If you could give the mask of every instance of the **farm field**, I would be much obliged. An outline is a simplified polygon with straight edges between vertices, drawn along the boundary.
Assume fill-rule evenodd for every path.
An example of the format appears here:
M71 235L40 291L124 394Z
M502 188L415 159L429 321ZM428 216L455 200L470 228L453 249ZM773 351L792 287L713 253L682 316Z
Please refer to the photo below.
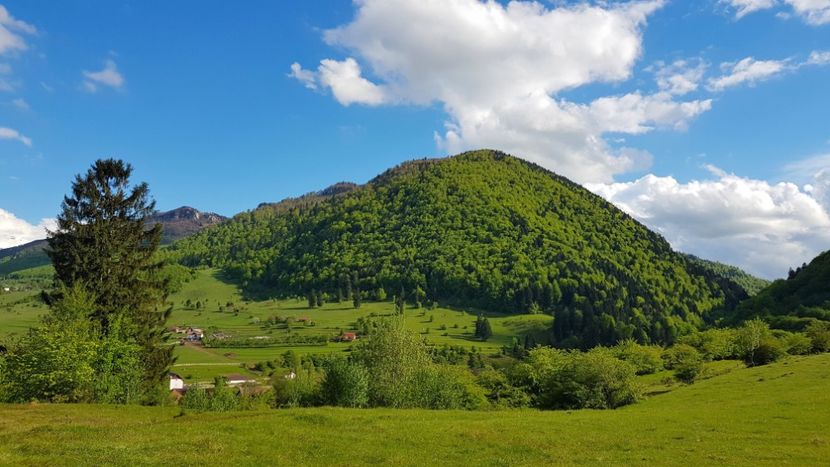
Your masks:
M354 309L351 302L327 303L318 308L309 309L305 300L294 299L280 300L246 301L234 285L221 280L221 273L216 270L197 270L197 276L170 298L175 307L167 325L200 328L209 336L214 333L222 333L235 337L251 338L260 336L280 339L322 336L330 340L325 343L306 344L288 343L264 347L217 347L177 346L175 371L182 375L188 383L209 380L214 376L225 374L229 365L253 364L257 362L276 359L289 350L298 354L346 352L352 344L329 341L341 333L353 331L356 321L362 317L391 316L394 312L393 302L364 302L360 309ZM471 310L456 310L440 307L432 310L409 308L405 310L405 326L411 330L419 333L432 344L476 347L489 353L512 344L514 336L522 342L526 334L545 334L552 319L546 315L510 315L488 314L494 334L486 343L474 338L474 327L477 314ZM267 319L277 317L290 318L291 324L267 325Z
M738 370L652 397L641 403L611 411L588 410L544 412L530 410L487 412L320 408L181 415L178 408L87 405L0 405L0 464L94 465L98 464L131 465L168 463L172 455L180 463L299 465L355 465L375 463L402 465L555 465L559 464L672 465L827 465L830 461L830 374L830 354L794 358L766 366Z
M329 340L342 332L354 331L354 325L360 317L394 315L393 302L364 302L360 309L354 309L351 303L327 303L318 308L309 309L305 300L294 299L280 300L245 301L236 286L221 279L221 274L218 270L200 269L193 280L187 282L181 290L170 297L174 307L168 326L200 327L208 335L219 332L234 337L251 338L259 336L285 339L289 337L323 336ZM485 352L494 352L512 344L514 336L522 342L525 334L545 335L552 319L546 315L512 315L486 314L492 326L493 336L484 343L473 337L477 313L471 310L456 310L440 307L432 310L409 308L405 312L405 325L436 345L457 345L477 348ZM188 383L210 381L216 376L231 373L246 373L241 366L276 359L289 350L299 354L314 354L349 351L350 343L329 341L321 344L288 343L265 347L220 347L208 348L195 345L177 346L174 371L182 375ZM20 334L35 324L47 308L37 297L39 289L0 294L0 338ZM285 324L265 326L268 317L307 318L309 323L292 322L290 332ZM36 268L37 277L43 274L43 268ZM17 273L27 278L27 270Z

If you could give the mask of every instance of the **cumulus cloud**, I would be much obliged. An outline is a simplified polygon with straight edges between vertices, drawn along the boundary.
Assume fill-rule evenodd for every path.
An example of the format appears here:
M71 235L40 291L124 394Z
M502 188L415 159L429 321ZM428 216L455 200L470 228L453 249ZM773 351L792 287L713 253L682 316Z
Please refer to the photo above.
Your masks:
M0 5L0 55L3 55L26 50L28 47L23 36L36 34L37 31L35 27L23 21L14 18L3 5Z
M648 17L663 5L663 1L640 1L547 7L539 2L483 2L476 0L365 0L358 2L354 21L324 33L324 41L354 55L343 60L324 59L313 72L293 63L290 75L308 87L329 90L341 104L381 105L386 104L442 105L449 117L443 131L434 133L439 147L450 152L479 147L492 147L512 152L579 181L611 181L616 174L646 167L651 156L634 148L618 147L606 141L606 133L642 133L661 128L684 129L690 120L711 107L711 100L680 102L673 97L689 92L698 72L678 65L677 74L686 73L687 83L665 76L666 86L655 93L632 92L600 98L588 103L571 102L559 96L562 92L596 82L620 82L629 79L642 51L642 30ZM361 64L372 73L365 74Z
M105 60L105 65L103 69L98 71L83 71L82 73L85 78L83 82L83 88L89 92L96 92L100 86L106 86L115 89L122 89L125 83L123 75L118 71L116 63L111 59Z
M739 19L750 13L761 10L769 9L781 5L785 5L789 7L795 15L800 17L809 24L818 26L830 23L830 0L721 0L720 3L725 4L735 9L736 18ZM790 14L778 14L782 17L788 17Z
M27 243L36 240L46 238L46 229L56 229L56 222L54 219L43 219L36 225L31 224L23 220L18 218L13 214L1 208L0 209L0 248L7 248Z
M830 246L830 216L813 189L803 190L793 183L771 183L728 174L716 167L708 166L714 178L681 183L672 177L645 176L633 182L608 184L592 184L587 187L612 202L628 213L665 236L674 248L708 258L713 258L741 266L750 272L766 278L776 278L785 275L788 268L809 260ZM824 180L830 179L825 173Z
M30 138L23 135L16 130L6 127L0 127L0 140L6 139L7 140L13 140L18 141L23 144L27 146L32 146L32 141Z

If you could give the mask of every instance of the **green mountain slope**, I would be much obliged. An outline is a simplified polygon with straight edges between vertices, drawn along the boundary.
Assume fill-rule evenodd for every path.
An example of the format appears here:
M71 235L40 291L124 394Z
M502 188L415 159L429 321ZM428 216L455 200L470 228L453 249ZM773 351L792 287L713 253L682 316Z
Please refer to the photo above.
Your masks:
M761 317L768 320L775 326L785 328L800 329L816 319L830 322L830 250L815 258L810 264L793 271L788 279L776 281L753 297L740 304L730 321L738 321L755 317Z
M770 281L756 277L735 266L730 265L714 261L706 260L690 254L685 254L686 258L706 270L711 272L716 275L724 278L736 283L746 291L748 295L753 296L769 285Z
M566 179L520 159L490 151L476 151L445 159L412 161L388 171L362 186L338 192L312 203L297 203L280 209L273 206L237 215L234 219L173 245L174 252L183 263L222 267L251 291L262 291L275 296L326 294L331 299L358 291L369 300L403 293L410 302L433 301L504 312L545 312L555 315L553 334L557 343L586 346L632 337L645 342L671 342L680 331L697 326L716 308L732 306L745 295L740 287L701 268L673 251L665 240L607 202Z
M50 264L50 260L43 250L47 245L45 240L37 240L23 245L0 250L0 276L8 275L20 271Z

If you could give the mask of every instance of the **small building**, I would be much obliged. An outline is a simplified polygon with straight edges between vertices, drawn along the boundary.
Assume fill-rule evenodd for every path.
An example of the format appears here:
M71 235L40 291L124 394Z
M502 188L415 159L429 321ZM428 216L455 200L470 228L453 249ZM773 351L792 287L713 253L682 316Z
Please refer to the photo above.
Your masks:
M7 293L11 291L10 287L5 287L4 286L3 291Z
M310 322L310 318L307 316L301 316L296 319L297 322L304 323Z
M341 341L346 342L350 342L354 341L358 338L357 337L356 333L352 332L344 332L340 337Z
M188 328L186 340L193 342L196 341L201 341L204 337L204 333L202 329L196 328Z
M169 390L174 391L183 391L185 387L184 381L182 377L175 373L169 373Z
M225 378L229 386L241 385L248 383L255 383L256 381L249 377L239 374L232 374L225 377Z

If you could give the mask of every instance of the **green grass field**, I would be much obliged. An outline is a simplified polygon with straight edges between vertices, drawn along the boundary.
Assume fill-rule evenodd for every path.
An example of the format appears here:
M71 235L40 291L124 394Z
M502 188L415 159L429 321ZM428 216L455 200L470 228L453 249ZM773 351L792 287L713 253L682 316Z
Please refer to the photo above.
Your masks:
M199 270L195 279L185 284L182 290L170 297L175 306L168 325L203 328L207 333L222 332L237 337L285 337L290 334L285 327L269 328L263 324L271 316L309 318L315 325L292 323L290 335L336 337L342 331L351 331L358 318L372 315L379 316L393 315L394 309L392 302L366 302L357 310L349 303L325 303L322 308L309 309L305 300L290 299L284 300L244 301L236 286L222 280L217 270ZM544 333L550 324L551 318L545 315L508 315L488 314L494 334L486 343L473 338L476 313L470 310L454 310L440 307L433 310L408 308L405 313L405 324L410 330L420 333L431 343L438 345L450 345L475 346L488 352L497 351L503 346L511 344L514 337L522 339L525 334ZM232 347L195 349L190 346L178 346L176 353L178 359L175 370L189 382L209 380L217 375L226 374L227 364L234 365L248 364L275 359L290 350L300 354L340 352L347 350L352 344L329 341L326 345L288 344L259 348L236 348ZM199 375L198 379L189 379L187 375ZM195 302L201 302L201 308L195 309ZM184 306L187 300L191 301L192 307ZM233 309L226 306L228 302L234 303Z
M322 308L309 309L304 299L245 301L236 285L221 279L221 273L215 270L198 270L196 277L169 298L175 306L168 326L188 326L202 328L208 333L220 332L237 337L265 336L283 338L289 335L335 337L342 331L350 331L359 317L393 315L394 309L392 302L364 302L360 309L354 309L350 303L326 303ZM494 334L486 343L473 338L476 312L469 310L456 310L440 307L433 310L408 308L405 313L405 324L409 329L422 335L431 343L441 345L475 346L487 352L497 351L503 346L511 344L514 337L522 339L525 334L544 334L552 319L546 315L510 315L488 314ZM188 382L209 381L215 376L229 374L228 368L240 373L240 365L275 359L290 350L302 355L347 351L352 344L328 341L326 344L284 344L261 348L194 348L190 346L177 346L175 371L185 376ZM24 332L27 328L36 324L47 308L37 298L39 288L0 295L0 339ZM293 317L308 317L315 325L292 324L290 333L284 326L269 328L262 326L270 316ZM31 281L39 280L50 272L42 267L17 273L23 281L27 278ZM202 303L201 309L195 309L195 302ZM184 306L187 300L191 300L192 307ZM234 303L233 307L227 307L228 302Z
M350 465L369 464L418 465L552 465L575 464L658 465L829 465L830 457L830 354L816 356L793 358L769 366L737 370L688 386L681 386L628 407L612 411L581 411L540 412L531 410L486 412L319 408L211 414L180 413L176 408L122 407L79 405L0 405L0 465L150 465L165 464L268 465Z

